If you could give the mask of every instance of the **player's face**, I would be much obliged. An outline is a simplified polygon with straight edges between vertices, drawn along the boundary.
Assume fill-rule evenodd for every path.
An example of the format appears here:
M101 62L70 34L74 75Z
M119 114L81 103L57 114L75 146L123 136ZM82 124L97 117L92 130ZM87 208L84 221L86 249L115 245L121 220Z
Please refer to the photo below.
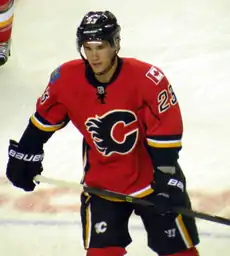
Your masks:
M115 51L108 42L102 41L97 41L93 42L85 42L83 45L84 51L87 59L91 67L96 74L102 72L108 68L111 64L111 61L114 56L114 53Z

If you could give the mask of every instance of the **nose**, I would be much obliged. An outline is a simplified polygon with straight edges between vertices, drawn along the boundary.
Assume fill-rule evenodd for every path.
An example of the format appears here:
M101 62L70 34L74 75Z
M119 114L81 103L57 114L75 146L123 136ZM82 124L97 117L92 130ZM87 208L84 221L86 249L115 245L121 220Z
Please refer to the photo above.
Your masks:
M92 60L97 60L98 58L98 51L95 49L93 49L92 52Z

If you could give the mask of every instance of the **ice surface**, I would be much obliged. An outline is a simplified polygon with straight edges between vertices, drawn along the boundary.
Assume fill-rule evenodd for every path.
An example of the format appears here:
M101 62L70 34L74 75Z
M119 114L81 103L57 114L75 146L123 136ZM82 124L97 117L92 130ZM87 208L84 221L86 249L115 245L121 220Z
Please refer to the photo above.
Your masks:
M0 177L4 177L7 157L8 138L19 139L28 121L29 116L34 112L36 99L40 96L46 86L51 72L61 63L79 57L76 50L75 39L76 28L83 15L90 10L109 9L116 14L122 27L121 56L130 56L150 62L163 69L173 86L181 105L185 130L180 161L188 180L188 187L196 209L230 217L229 201L230 203L229 183L230 173L229 150L230 138L229 134L230 124L229 81L230 59L230 4L228 0L217 1L211 0L195 1L145 0L141 1L125 0L110 1L106 0L91 1L17 0L16 5L13 33L12 56L7 64L0 68L0 115L1 119L0 134ZM69 191L55 191L43 185L37 191L44 191L47 196L51 190L50 208L44 205L42 197L35 198L4 183L2 178L0 184L0 255L12 256L19 255L29 256L56 255L85 255L82 247L78 208L78 196ZM45 148L46 156L44 162L46 176L79 180L82 174L81 159L81 137L71 124L66 128L54 135ZM229 256L230 231L228 227L203 221L198 222L202 242L199 247L202 256ZM153 255L146 245L145 233L139 220L132 217L131 232L134 241L129 248L129 255Z

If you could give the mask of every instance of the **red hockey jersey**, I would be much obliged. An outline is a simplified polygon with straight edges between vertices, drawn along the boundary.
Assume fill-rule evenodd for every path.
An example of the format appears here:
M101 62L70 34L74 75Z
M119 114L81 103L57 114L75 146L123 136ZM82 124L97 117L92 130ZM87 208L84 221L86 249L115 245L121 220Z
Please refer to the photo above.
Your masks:
M50 81L44 93L37 101L37 111L31 118L32 123L40 129L46 131L54 131L63 127L68 117L84 137L84 182L89 186L101 188L141 197L151 193L152 189L150 185L154 178L153 164L147 148L161 149L174 149L179 151L181 147L182 121L179 106L171 85L164 74L159 68L138 60L129 58L119 58L118 68L111 82L107 84L100 84L94 81L93 76L82 60L73 60L62 65L52 73ZM99 95L104 94L103 100Z

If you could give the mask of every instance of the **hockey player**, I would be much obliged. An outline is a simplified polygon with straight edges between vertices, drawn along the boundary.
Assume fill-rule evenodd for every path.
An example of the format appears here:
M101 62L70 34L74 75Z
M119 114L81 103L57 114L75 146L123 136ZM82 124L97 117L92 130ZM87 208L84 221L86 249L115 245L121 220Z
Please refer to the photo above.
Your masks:
M5 64L7 61L10 54L11 36L13 19L14 7L14 0L0 0L0 66Z
M33 191L35 187L33 177L42 172L43 146L54 133L65 126L70 119L83 136L83 154L84 172L83 181L86 185L132 195L152 201L156 208L137 205L85 193L81 197L81 215L84 243L87 256L122 256L126 254L126 247L132 242L128 229L128 222L132 212L140 216L144 224L148 239L148 246L159 255L176 256L199 256L195 246L199 243L195 219L173 213L170 209L174 206L192 207L186 189L186 181L178 162L183 130L181 114L177 99L171 85L162 70L155 66L132 58L122 58L118 56L120 45L120 27L115 16L109 11L104 12L90 12L86 14L77 30L77 45L82 58L65 63L52 72L49 83L43 94L37 101L36 111L31 117L28 125L19 142L10 141L9 150L9 159L6 173L8 178L14 185L27 191Z

